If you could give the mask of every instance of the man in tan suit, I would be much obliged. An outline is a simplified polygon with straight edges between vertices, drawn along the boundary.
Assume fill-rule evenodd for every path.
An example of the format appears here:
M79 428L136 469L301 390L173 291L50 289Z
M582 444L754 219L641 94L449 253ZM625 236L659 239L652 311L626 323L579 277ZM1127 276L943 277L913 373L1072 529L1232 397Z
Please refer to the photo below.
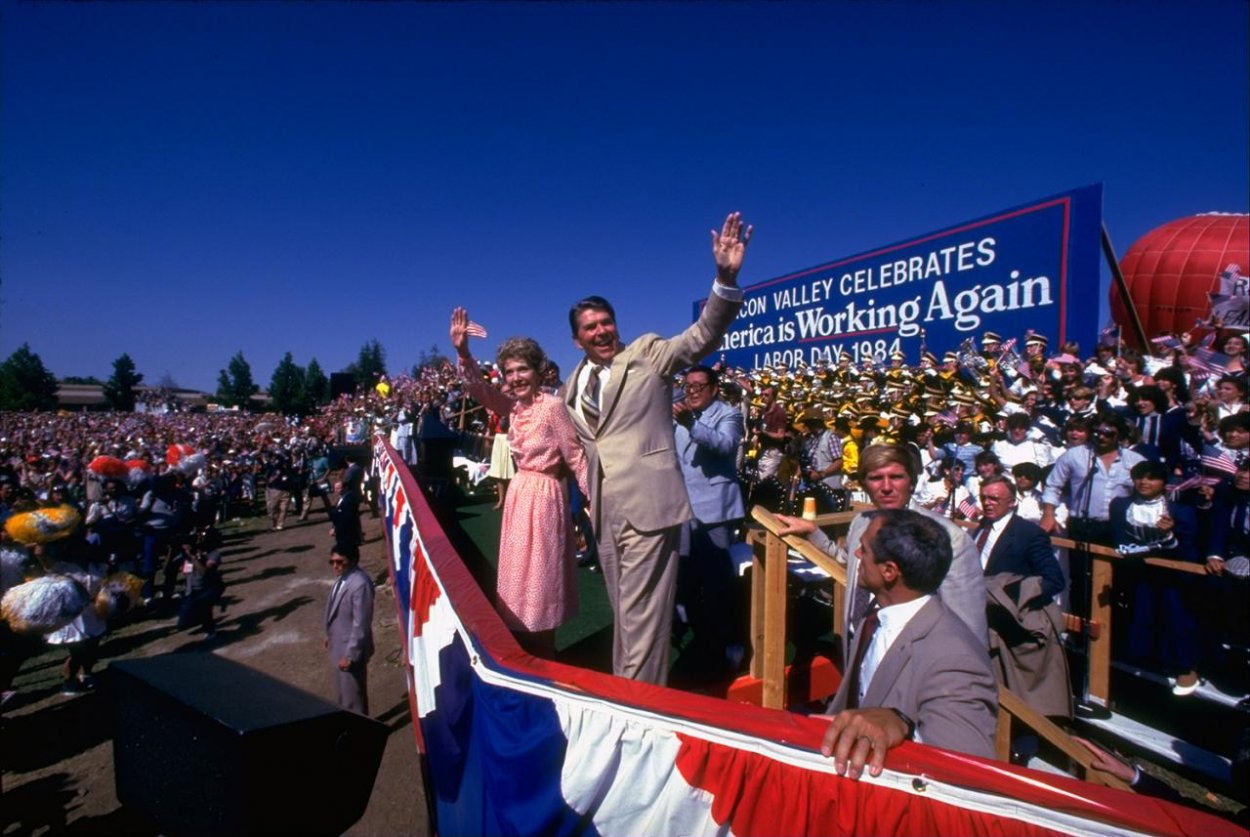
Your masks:
M672 415L672 375L696 363L716 348L739 310L743 296L736 283L752 228L743 228L739 213L728 215L720 233L712 232L712 248L718 274L699 319L683 332L667 340L655 334L644 334L626 346L620 341L613 308L603 297L588 297L575 304L568 315L574 341L586 356L570 376L564 396L588 459L591 515L598 543L600 563L614 616L613 671L619 676L662 685L666 682L680 527L693 516L675 449Z

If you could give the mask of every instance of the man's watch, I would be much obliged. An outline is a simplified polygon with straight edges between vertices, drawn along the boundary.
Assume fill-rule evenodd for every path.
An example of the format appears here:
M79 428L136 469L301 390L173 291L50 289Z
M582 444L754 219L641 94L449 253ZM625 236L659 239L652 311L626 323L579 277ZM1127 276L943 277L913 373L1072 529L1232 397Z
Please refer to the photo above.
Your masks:
M900 710L896 708L891 708L894 713L900 718L907 728L905 739L908 740L914 740L914 737L916 726L915 722Z

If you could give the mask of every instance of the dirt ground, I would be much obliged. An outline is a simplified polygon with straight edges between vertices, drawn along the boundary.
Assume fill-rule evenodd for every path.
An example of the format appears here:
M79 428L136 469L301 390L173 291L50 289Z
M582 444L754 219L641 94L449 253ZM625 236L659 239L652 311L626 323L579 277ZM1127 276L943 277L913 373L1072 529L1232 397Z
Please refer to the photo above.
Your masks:
M210 640L197 633L175 631L176 602L158 602L144 612L132 613L104 637L97 673L113 660L173 653L216 654L251 667L332 702L335 698L330 668L322 648L324 605L334 579L326 562L331 541L325 512L318 510L304 523L291 516L282 532L268 532L268 521L256 516L224 525L223 571L227 585L225 614L219 614L217 637ZM156 834L153 826L121 807L116 797L107 702L97 692L75 697L59 695L62 652L53 650L26 661L14 684L19 693L4 707L0 725L0 835L96 834ZM362 819L346 833L353 835L429 835L429 828L405 686L394 599L388 579L380 522L362 514L365 537L361 565L377 583L374 620L375 654L368 669L371 716L387 724L390 734L368 807Z

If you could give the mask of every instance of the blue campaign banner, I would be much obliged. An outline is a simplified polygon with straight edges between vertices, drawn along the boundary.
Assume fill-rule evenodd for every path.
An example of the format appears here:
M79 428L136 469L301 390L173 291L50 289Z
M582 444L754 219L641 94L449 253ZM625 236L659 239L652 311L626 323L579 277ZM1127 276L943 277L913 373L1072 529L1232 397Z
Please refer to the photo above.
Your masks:
M988 330L1022 342L1027 330L1047 336L1052 353L1065 341L1077 341L1086 352L1093 347L1106 312L1106 294L1100 282L1101 183L1053 196L906 241L747 286L743 308L718 349L729 365L750 369L836 362L845 353L858 363L868 355L879 361L898 349L914 365L924 349L939 355Z

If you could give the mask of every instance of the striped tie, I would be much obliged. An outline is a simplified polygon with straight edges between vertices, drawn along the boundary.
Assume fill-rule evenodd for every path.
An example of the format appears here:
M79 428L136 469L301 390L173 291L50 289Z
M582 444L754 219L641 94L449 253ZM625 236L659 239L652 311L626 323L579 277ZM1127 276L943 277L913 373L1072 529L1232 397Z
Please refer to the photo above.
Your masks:
M590 374L581 394L581 404L583 415L587 424L592 432L597 431L600 415L600 381L599 377L603 368L597 365L591 365Z

